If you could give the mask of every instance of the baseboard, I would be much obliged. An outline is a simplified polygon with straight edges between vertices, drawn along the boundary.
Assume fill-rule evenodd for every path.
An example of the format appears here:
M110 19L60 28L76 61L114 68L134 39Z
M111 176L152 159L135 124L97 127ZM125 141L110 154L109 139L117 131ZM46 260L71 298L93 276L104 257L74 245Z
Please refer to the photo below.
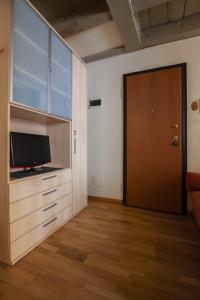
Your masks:
M106 198L103 197L91 196L89 194L88 199L90 201L97 201L107 203L119 204L122 205L123 203L123 201L118 199Z

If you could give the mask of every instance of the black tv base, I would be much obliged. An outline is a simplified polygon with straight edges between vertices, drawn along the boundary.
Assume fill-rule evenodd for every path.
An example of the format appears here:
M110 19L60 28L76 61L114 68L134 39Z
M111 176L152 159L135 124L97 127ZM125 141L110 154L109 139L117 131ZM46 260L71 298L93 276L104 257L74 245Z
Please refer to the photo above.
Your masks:
M10 172L10 175L11 179L20 179L32 176L34 176L46 173L62 170L63 168L44 167L39 167L35 168L32 168L18 171L14 172Z

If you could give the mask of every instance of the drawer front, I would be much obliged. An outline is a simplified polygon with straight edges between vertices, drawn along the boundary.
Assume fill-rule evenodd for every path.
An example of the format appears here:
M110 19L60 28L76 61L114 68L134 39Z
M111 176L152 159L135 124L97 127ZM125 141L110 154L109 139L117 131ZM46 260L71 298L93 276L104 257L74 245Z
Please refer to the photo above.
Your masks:
M71 218L72 214L72 205L64 210L60 213L53 217L36 228L32 230L26 234L22 237L12 243L11 244L11 261L13 262L23 255L26 252L37 244L47 236L57 229L65 222Z
M38 226L44 222L44 221L48 220L54 216L55 215L62 211L66 208L70 206L72 206L72 196L71 194L69 195L64 197L30 214L25 217L18 220L19 221L13 222L10 226L10 236L11 242L12 242L19 238L34 228Z
M49 204L56 200L65 196L71 193L72 191L72 182L68 182L68 183L63 184L45 191L45 192L40 193L15 202L10 204L10 223L11 223L43 207L44 206Z
M49 173L42 176L12 183L11 181L10 185L10 203L14 202L19 200L36 194L46 190L57 186L65 183L71 181L71 169L69 169L63 172L53 173Z

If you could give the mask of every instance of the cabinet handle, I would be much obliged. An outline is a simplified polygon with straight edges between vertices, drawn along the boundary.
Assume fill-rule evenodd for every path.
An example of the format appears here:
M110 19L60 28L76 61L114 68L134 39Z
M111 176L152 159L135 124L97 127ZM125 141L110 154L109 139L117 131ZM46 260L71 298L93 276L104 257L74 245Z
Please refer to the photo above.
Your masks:
M54 218L50 221L44 224L43 227L46 227L52 223L57 220L57 217Z
M43 196L46 196L53 193L57 191L57 189L54 189L54 190L44 193Z
M74 154L76 154L76 138L74 138Z
M54 204L42 210L44 212L45 212L54 207L57 206L57 203Z
M72 131L74 132L74 154L76 154L76 139L77 131L76 130Z
M48 180L54 178L58 177L56 176L58 175L54 175L52 176L47 177L41 179L45 181L46 180Z

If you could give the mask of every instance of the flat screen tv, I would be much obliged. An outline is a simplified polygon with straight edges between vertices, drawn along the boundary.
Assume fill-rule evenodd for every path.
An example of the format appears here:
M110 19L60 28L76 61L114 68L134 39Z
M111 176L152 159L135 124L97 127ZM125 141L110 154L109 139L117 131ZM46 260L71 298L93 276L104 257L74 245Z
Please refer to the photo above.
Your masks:
M11 149L10 153L11 153L10 157L11 165L14 168L34 168L34 167L43 165L51 162L50 144L49 140L49 136L30 134L14 132L10 132L10 145Z

